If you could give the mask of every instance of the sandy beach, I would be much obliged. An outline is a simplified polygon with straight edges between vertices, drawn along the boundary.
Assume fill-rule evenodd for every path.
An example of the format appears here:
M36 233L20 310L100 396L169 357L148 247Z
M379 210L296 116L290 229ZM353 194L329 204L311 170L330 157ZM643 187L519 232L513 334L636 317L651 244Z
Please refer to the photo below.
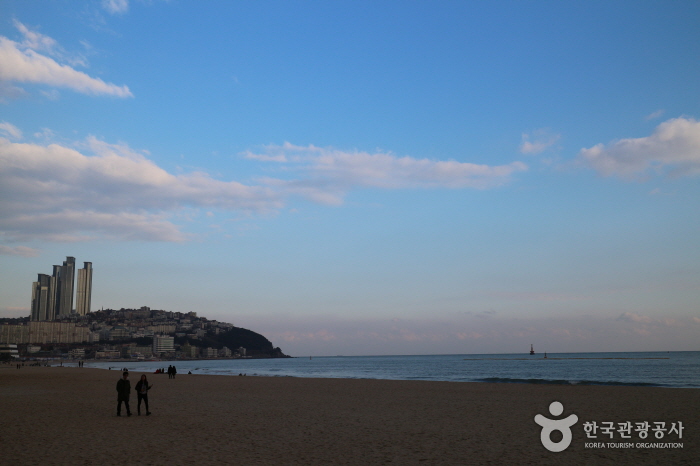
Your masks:
M540 385L274 377L242 377L179 374L174 381L163 375L147 374L153 388L149 393L151 416L136 416L136 393L132 391L142 372L131 373L131 417L116 417L116 383L122 372L82 368L4 366L0 366L0 411L2 415L0 454L3 464L210 464L365 464L635 464L700 464L700 390L645 387ZM599 431L596 439L587 439L582 424L587 421L636 422L683 422L682 437L667 432L662 440L650 437L641 441L633 430L631 439L623 439L616 431L612 439ZM564 404L563 418L572 413L578 416L569 448L557 454L545 449L540 440L541 427L533 421L538 413L552 418L547 408L554 400ZM591 443L682 443L684 448L592 448Z

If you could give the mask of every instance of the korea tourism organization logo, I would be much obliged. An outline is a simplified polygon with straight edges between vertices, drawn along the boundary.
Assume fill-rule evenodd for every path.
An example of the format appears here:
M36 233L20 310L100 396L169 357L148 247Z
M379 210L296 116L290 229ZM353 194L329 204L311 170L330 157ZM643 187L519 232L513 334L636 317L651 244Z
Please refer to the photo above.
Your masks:
M586 421L581 424L587 439L594 439L585 443L584 448L591 448L628 449L632 448L643 449L660 449L683 448L683 443L668 440L682 439L684 427L681 421L673 422L660 421L656 422L638 422ZM551 452L557 453L566 450L572 442L572 427L577 423L579 418L575 413L561 419L552 419L541 414L537 414L534 418L535 423L541 426L540 439L543 446ZM564 408L562 403L555 401L549 405L549 414L556 418L564 414ZM555 431L561 432L561 440L554 442L551 437ZM617 435L618 441L614 441ZM666 436L672 437L666 440Z
M542 427L540 438L542 443L545 448L552 452L560 452L568 448L572 440L572 436L571 427L578 421L578 417L574 413L560 420L554 420L539 414L534 417L535 422ZM550 414L556 417L561 415L564 410L562 403L555 401L550 404L549 409ZM551 441L551 435L555 430L562 433L562 439L558 442Z

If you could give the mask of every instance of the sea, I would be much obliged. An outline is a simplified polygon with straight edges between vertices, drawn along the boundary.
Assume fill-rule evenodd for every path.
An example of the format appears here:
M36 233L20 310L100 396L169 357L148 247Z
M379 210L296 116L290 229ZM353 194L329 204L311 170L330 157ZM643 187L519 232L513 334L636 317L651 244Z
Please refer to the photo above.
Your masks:
M687 352L549 353L546 358L541 354L495 354L363 356L304 357L272 359L216 359L206 360L85 362L85 367L152 373L171 364L176 366L178 374L205 374L229 376L252 376L409 380L577 385L650 386L676 388L700 388L700 351Z

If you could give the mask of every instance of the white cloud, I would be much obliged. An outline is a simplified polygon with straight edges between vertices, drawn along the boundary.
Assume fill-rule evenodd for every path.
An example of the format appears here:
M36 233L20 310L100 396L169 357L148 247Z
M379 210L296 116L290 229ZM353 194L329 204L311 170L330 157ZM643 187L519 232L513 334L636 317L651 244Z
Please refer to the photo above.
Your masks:
M648 324L658 326L669 326L667 327L675 326L679 324L677 319L670 318L656 319L649 317L630 312L625 312L619 316L616 320L624 322L628 322L640 324Z
M129 8L129 0L103 0L102 2L103 8L112 14L123 14L127 12Z
M544 128L535 131L531 134L525 133L522 134L522 142L520 148L520 152L524 154L538 154L543 152L547 149L552 146L560 139L560 135L551 133L549 129Z
M0 134L4 134L9 137L13 139L22 139L22 131L15 126L10 123L6 122L0 122Z
M644 316L629 312L622 313L617 319L618 321L622 321L638 323L652 323L653 319L647 316Z
M28 93L24 89L10 84L11 83L0 81L0 103L6 103L10 99L16 99L24 96Z
M68 56L52 38L30 30L21 23L15 20L15 25L24 36L24 40L20 43L0 35L0 81L11 82L28 82L68 88L81 93L96 95L102 94L120 97L133 97L128 87L105 82L98 78L91 77L85 73L76 70L67 64L60 64L54 58L66 62L74 66L78 65L85 66L85 59L81 56ZM53 58L39 52L53 56Z
M48 99L54 101L58 100L60 97L60 92L59 92L55 89L50 89L52 90L44 91L42 89L41 94L43 95Z
M55 132L48 128L42 128L42 132L36 132L33 134L34 138L39 139L50 140L54 138L55 136Z
M37 249L24 246L11 247L3 245L0 245L0 255L8 255L26 257L34 257L38 256L40 252Z
M648 121L654 119L661 117L665 112L665 110L664 109L660 109L656 111L651 113L652 114L647 115L645 119Z
M245 152L245 158L288 164L287 168L294 171L302 171L305 175L304 179L290 181L268 178L264 182L310 198L315 201L330 204L341 204L343 194L352 188L361 187L392 189L435 188L450 188L454 189L467 188L486 189L506 184L514 173L527 170L527 166L521 162L514 162L507 165L494 166L453 161L445 161L399 157L391 153L379 152L343 151L330 148L321 148L313 145L305 146L297 146L287 142L281 146L273 145L265 146L262 153Z
M284 206L287 198L298 194L321 204L339 205L348 190L366 187L391 189L414 188L487 188L506 183L514 172L527 169L521 162L500 166L489 166L450 161L421 160L384 153L346 152L309 146L269 146L268 160L292 165L286 168L296 179L263 178L256 187L234 181L220 181L203 172L171 174L150 160L147 152L137 152L124 143L113 144L91 137L70 146L58 144L18 143L0 137L0 235L9 240L79 241L100 238L155 241L184 241L189 238L174 221L176 214L179 222L191 222L201 208L204 217L213 209L241 212L275 212ZM19 129L8 123L4 127L5 132L19 134ZM49 129L34 137L53 136Z
M87 60L84 55L76 53L69 53L52 38L36 31L30 29L22 23L15 19L13 22L15 26L25 39L18 45L22 49L30 49L38 52L42 52L61 61L67 62L72 66L78 66L87 67ZM83 42L84 47L89 44Z
M22 44L22 46L36 50L46 52L52 55L58 46L57 42L53 38L31 30L23 24L15 19L13 22L15 26L25 38Z
M213 208L242 211L266 211L280 208L283 204L278 195L269 188L248 186L233 181L227 182L216 180L204 173L199 172L177 175L170 174L124 144L109 144L92 137L82 143L83 150L95 155L85 155L77 150L56 144L43 145L14 143L0 137L0 234L15 240L42 239L52 241L72 241L102 237L127 240L170 241L183 241L188 237L168 218L184 208Z
M579 159L585 164L593 168L602 175L607 176L615 175L628 178L638 176L649 171L660 173L666 172L674 176L688 176L700 174L700 122L693 119L682 117L665 121L659 125L651 136L639 138L622 139L606 145L600 144L588 149L582 149L579 154Z
M245 158L253 160L257 160L267 162L287 162L288 160L284 154L274 155L260 154L256 154L249 152L244 154Z

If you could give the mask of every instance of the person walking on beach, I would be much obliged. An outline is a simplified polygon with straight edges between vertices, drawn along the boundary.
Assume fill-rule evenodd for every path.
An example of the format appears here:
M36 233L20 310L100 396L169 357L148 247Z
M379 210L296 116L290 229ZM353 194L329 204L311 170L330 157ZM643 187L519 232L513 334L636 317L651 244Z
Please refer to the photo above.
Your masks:
M148 392L152 387L152 385L149 385L145 374L143 374L138 382L135 387L135 391L137 392L138 401L137 406L137 412L140 416L140 410L142 399L144 402L146 411L146 415L150 415L152 413L149 411L148 398Z
M173 378L173 370L172 365L169 365L168 368L167 372L169 377L169 379Z
M121 406L122 402L124 402L127 414L127 416L131 416L129 404L130 392L131 388L130 386L130 382L128 379L129 371L124 371L121 379L117 383L116 389L118 393L118 399L117 416L121 416Z

